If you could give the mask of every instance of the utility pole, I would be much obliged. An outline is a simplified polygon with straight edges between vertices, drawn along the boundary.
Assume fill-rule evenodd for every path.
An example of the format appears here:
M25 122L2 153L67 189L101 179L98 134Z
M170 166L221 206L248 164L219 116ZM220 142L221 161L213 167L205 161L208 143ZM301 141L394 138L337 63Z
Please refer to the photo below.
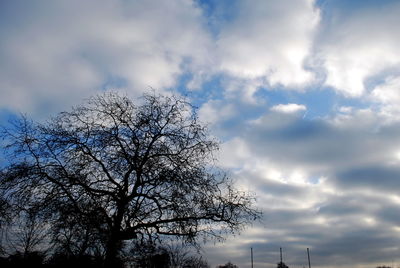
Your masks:
M253 268L253 250L251 246L251 268Z
M309 252L309 248L307 248L308 259L309 267L310 268L311 268L310 256Z

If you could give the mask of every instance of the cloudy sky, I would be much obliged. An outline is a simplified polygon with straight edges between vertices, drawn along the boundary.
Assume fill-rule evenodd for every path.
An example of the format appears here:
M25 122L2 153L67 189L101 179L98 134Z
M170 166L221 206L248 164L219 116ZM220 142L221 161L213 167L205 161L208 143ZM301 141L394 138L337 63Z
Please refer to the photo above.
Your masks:
M291 267L307 266L306 247L310 248L313 267L374 267L378 264L400 266L400 34L400 1L380 0L218 0L145 0L86 0L44 1L1 0L0 8L0 124L5 124L12 116L24 113L37 120L42 120L77 103L94 94L111 89L124 92L135 98L151 87L161 92L173 92L187 95L199 109L200 118L209 124L211 133L221 139L220 165L228 170L240 188L257 193L257 206L264 211L263 221L221 244L207 244L203 250L212 267L230 260L242 267L250 267L250 246L254 251L255 267L274 267L279 260L279 246L284 248L284 261Z

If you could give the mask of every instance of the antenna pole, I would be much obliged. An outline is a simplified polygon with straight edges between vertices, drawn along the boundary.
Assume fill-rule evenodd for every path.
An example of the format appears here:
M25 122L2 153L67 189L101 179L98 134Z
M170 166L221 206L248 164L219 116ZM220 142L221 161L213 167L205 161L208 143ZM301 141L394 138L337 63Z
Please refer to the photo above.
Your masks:
M253 268L253 250L251 246L251 268Z
M280 262L282 263L283 262L282 257L282 247L280 247Z
M310 248L307 248L308 260L309 268L311 268L310 256L309 249Z

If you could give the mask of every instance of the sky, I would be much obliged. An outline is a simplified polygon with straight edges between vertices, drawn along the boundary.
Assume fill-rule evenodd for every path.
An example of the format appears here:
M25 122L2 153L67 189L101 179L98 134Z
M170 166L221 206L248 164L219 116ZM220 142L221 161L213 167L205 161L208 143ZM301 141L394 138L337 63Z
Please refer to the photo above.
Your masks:
M275 267L279 259L279 248L283 247L285 263L291 267L308 267L306 248L310 248L312 267L375 267L379 265L400 266L400 31L400 1L378 0L192 0L85 0L35 1L1 0L0 8L0 125L6 125L9 119L21 113L40 121L81 102L89 96L109 90L119 91L135 98L152 88L162 93L184 94L197 107L200 119L209 126L210 132L221 141L218 164L227 170L239 189L257 194L256 206L263 211L263 220L221 243L204 245L203 252L212 267L230 261L243 268L250 267L250 248L253 247L255 267Z

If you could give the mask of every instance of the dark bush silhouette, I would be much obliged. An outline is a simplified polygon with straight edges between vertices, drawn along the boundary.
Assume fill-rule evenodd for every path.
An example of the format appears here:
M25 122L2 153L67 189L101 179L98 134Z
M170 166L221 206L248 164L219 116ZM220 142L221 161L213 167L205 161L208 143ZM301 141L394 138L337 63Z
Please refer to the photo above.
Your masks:
M16 253L12 254L6 258L3 257L0 262L1 263L1 267L5 268L26 267L33 268L37 268L44 267L44 263L45 257L43 253L39 252L31 252L23 254L24 253L18 252L14 252Z
M230 262L229 262L224 265L220 265L215 268L237 268L239 267L235 265Z
M280 262L277 264L277 268L289 268L284 262Z
M101 267L103 263L103 259L102 258L98 258L88 255L75 256L66 254L58 253L57 253L50 258L46 266L44 267L55 268L94 268ZM120 265L115 266L113 266L117 268L119 267L123 267L122 264L118 264Z
M159 244L150 243L146 244L141 244L139 243L133 246L131 254L128 254L128 259L130 256L130 263L133 267L142 268L148 267L155 268L165 268L169 267L178 268L176 267L185 268L209 268L208 263L200 256L198 251L194 248L190 248L182 244L176 243L169 244L164 242Z
M139 268L169 268L170 266L170 257L167 252L162 252L164 253L160 253L144 257L145 258L139 259L136 263L136 267Z
M3 136L7 144L5 148L10 163L0 171L0 188L4 190L3 195L14 209L29 207L41 208L43 217L53 227L54 241L69 254L83 256L88 254L105 256L105 266L116 267L126 240L152 241L164 236L178 237L187 243L195 243L198 236L221 237L221 231L234 232L245 224L259 217L259 213L250 207L254 198L246 193L235 190L232 183L224 173L213 166L213 152L218 149L218 143L210 137L205 127L200 123L192 106L183 99L145 94L138 105L126 97L111 93L92 97L87 103L62 113L42 125L23 118L14 122L13 127L5 130Z

